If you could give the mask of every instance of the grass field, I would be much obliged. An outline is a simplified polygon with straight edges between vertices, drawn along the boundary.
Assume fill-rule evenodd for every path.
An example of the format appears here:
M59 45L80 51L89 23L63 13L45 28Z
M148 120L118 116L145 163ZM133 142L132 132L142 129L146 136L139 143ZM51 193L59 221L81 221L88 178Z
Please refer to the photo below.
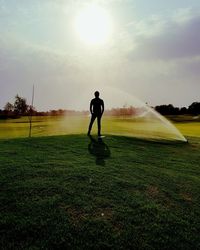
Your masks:
M0 139L1 152L0 157L0 180L1 192L0 196L1 210L0 217L1 249L155 249L200 249L199 233L200 229L200 212L199 208L200 200L200 144L199 131L191 128L198 128L199 123L182 123L177 123L186 136L193 132L192 137L187 137L190 143L168 143L160 141L155 142L120 136L108 136L102 141L97 141L97 137L89 138L84 135L65 135L45 137L39 137L39 133L34 138ZM28 125L19 123L18 125L24 127Z
M61 135L72 134L86 134L90 118L82 116L50 117L46 117L33 117L32 134L33 137L40 136ZM147 120L122 119L118 118L108 117L104 117L102 123L102 129L103 133L108 134L113 134L130 135L134 137L146 138L157 137L159 138L159 132L161 137L163 136L166 128L160 125L160 123L155 123L155 121ZM14 119L0 120L0 138L9 138L28 137L29 131L29 121L28 117L23 117L18 119ZM179 120L173 122L176 127L186 136L193 136L200 137L200 121L185 120L182 116L182 122ZM94 133L96 133L96 124L94 124Z

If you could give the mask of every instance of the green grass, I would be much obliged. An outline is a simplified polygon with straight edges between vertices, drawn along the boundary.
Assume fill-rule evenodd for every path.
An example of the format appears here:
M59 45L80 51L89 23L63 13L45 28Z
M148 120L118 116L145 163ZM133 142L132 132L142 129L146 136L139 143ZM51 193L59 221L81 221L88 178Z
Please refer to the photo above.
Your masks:
M199 235L200 227L200 170L199 166L200 138L196 137L189 137L189 144L185 143L180 144L172 143L153 142L126 137L110 136L106 137L103 142L92 141L84 135L67 135L61 136L8 139L0 140L1 153L0 158L0 180L1 192L0 196L1 210L0 217L1 249L154 249L200 249Z
M168 131L165 126L164 126L154 118L154 119L149 118L135 119L125 118L127 119L121 119L117 117L108 117L104 116L102 120L102 129L103 133L110 134L117 134L126 135L143 138L158 138L167 137L172 139L170 134L171 130ZM40 136L80 134L84 134L87 131L90 118L82 116L68 116L64 117L33 117L32 135L33 137ZM23 118L16 119L0 120L0 138L9 138L28 137L29 131L29 122L28 117L21 117ZM191 118L189 122L185 122L185 117L178 118L178 122L174 122L174 125L186 136L196 136L200 137L200 122L196 121ZM94 124L94 133L96 133L96 124Z

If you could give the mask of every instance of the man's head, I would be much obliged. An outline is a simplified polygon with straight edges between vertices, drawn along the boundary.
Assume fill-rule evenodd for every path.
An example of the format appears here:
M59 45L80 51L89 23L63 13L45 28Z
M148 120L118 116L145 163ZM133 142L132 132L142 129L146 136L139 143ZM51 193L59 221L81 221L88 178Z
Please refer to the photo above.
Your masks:
M94 94L97 99L99 96L99 92L97 91L96 90Z

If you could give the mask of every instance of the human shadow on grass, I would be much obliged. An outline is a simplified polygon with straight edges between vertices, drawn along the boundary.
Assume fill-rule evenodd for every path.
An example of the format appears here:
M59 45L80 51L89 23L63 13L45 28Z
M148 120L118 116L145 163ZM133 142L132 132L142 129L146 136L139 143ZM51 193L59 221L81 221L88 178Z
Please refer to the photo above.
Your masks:
M90 135L91 136L87 136L90 138L90 143L88 145L88 150L90 154L96 157L96 165L106 166L105 165L105 159L110 157L111 153L110 149L109 148L105 142L100 138L96 139Z

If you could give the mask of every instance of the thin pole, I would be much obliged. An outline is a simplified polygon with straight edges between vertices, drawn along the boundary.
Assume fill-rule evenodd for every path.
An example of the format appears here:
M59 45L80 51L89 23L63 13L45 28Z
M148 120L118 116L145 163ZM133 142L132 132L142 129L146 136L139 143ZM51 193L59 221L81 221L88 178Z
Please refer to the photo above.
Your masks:
M30 113L29 120L30 124L29 131L29 137L31 137L32 127L32 115L33 109L34 95L34 86L33 84L32 95L32 99L30 109Z

